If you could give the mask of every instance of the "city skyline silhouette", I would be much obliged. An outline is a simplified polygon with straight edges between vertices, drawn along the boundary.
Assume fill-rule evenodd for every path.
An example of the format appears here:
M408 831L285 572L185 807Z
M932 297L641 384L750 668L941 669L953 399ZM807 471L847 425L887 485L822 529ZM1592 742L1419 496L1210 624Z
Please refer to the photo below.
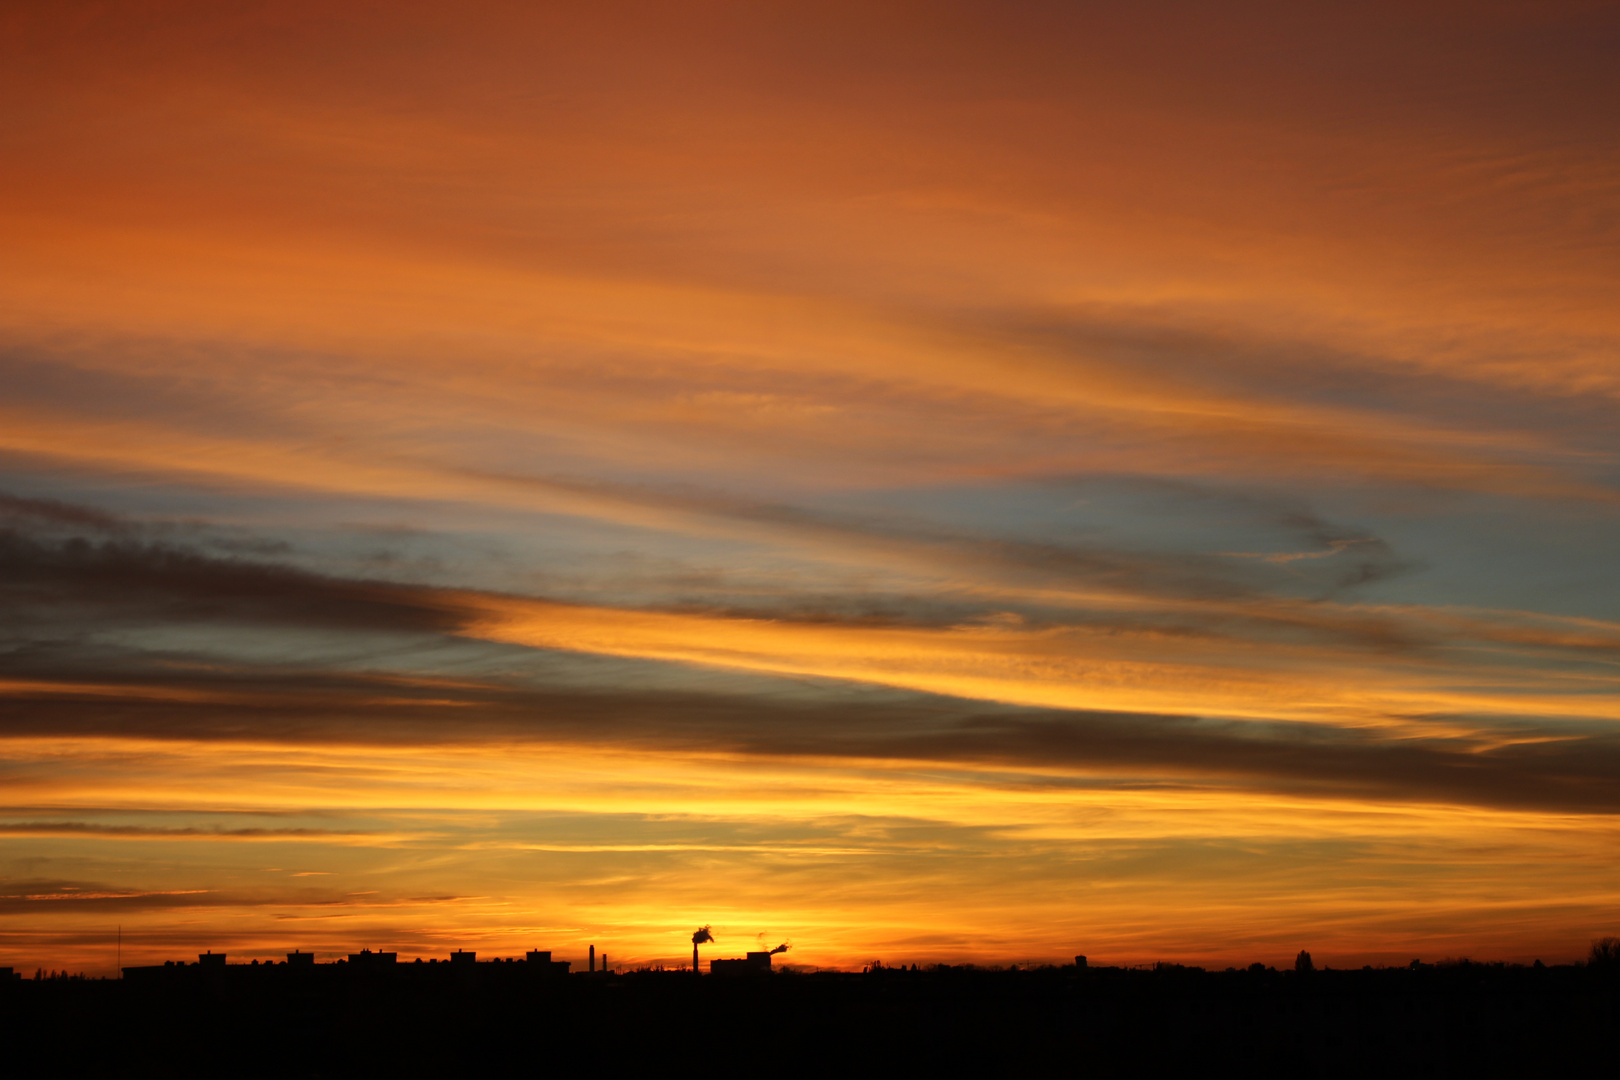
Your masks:
M1587 1L1287 3L1265 0L464 1L55 0L0 5L0 970L0 1008L38 1073L336 1075L619 1070L1132 1071L1199 1068L1198 1043L1254 1072L1454 1071L1457 1060L1530 1072L1612 1030L1620 866L1620 5Z

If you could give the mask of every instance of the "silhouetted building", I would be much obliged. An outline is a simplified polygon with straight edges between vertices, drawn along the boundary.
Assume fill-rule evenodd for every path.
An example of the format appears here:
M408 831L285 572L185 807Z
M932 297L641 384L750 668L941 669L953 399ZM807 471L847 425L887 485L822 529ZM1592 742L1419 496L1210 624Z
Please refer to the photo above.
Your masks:
M314 966L315 958L314 954L306 954L296 950L293 953L287 954L286 961L289 966L304 967Z
M223 967L226 963L226 953L215 954L210 951L199 955L198 962L200 966L207 967Z
M539 969L546 974L557 975L564 975L568 973L572 962L564 961L553 961L551 950L532 950L525 955L528 964Z
M16 972L10 967L0 967L0 981L21 980L21 974Z
M392 965L397 962L397 953L391 952L374 952L364 948L359 954L349 954L348 960L351 965L379 966Z
M589 947L589 964L588 971L593 974L596 969L596 953L594 944Z
M771 959L772 953L768 951L748 952L745 959L718 959L710 961L710 974L727 976L768 974L772 970Z
M1075 965L1077 968L1084 969L1088 966L1087 960L1087 956L1083 955L1075 955Z
M465 964L470 965L476 963L476 952L459 950L451 952L450 961L455 964Z

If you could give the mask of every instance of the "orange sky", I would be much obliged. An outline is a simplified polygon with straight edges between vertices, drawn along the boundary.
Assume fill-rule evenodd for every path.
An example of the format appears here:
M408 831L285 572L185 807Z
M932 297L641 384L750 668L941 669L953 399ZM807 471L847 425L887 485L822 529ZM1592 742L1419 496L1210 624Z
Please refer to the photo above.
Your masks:
M1162 4L550 5L59 3L0 12L0 848L0 964L110 971L119 926L126 960L356 949L605 952L622 964L680 963L692 927L713 923L720 955L781 937L812 967L907 961L1279 962L1304 947L1329 964L1576 956L1620 919L1620 569L1616 411L1620 406L1620 22L1606 4Z

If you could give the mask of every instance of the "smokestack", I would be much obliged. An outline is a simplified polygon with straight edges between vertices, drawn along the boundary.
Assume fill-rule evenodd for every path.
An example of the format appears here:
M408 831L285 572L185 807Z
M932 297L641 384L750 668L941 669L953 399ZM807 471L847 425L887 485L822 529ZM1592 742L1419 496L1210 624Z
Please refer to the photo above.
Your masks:
M590 973L594 973L596 969L595 952L594 944L589 947L589 965L588 969Z
M700 943L715 941L708 925L704 925L692 934L693 952L693 974L700 974L698 947Z

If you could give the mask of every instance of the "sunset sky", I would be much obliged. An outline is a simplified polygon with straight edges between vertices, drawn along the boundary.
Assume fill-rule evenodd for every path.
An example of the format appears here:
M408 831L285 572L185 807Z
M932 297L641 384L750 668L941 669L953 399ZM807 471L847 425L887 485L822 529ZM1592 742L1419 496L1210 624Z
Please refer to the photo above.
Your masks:
M717 957L791 940L793 964L858 968L865 962L1284 964L1305 947L1320 967L1446 958L1570 961L1620 922L1620 9L1611 3L218 3L20 2L0 8L0 965L107 973L126 965L226 950L233 960L381 948L413 956L607 953L615 966L688 963L692 929L712 923Z

